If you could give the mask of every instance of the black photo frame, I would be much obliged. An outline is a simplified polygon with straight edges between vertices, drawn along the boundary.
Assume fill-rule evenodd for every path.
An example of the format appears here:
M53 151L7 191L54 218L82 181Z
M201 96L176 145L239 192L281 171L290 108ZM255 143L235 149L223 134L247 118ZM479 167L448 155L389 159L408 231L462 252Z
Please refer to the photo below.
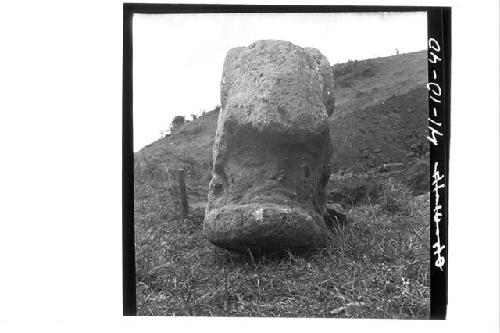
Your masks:
M430 319L445 319L447 306L448 242L448 171L450 128L451 56L451 7L355 6L278 6L248 5L227 5L147 4L125 3L123 7L123 102L122 173L123 194L122 201L123 302L123 315L136 315L135 251L134 246L134 206L133 99L133 65L132 18L135 13L158 14L202 13L289 13L364 12L397 12L426 11L428 28L428 82L427 86L429 93L429 135L431 172L429 176L431 185L430 192L431 203L430 246L431 250L430 257L431 286Z

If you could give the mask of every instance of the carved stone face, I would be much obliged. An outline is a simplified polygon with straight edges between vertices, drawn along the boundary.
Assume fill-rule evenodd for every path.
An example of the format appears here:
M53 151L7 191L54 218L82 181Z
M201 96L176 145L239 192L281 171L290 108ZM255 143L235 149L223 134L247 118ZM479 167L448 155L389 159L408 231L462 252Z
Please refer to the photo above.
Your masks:
M226 58L221 86L221 107L214 146L213 176L209 186L208 204L205 215L204 230L206 238L214 244L227 249L239 251L265 252L321 246L327 241L328 231L322 216L326 213L325 189L330 173L331 142L329 123L329 116L333 110L333 78L327 59L316 49L304 49L285 41L266 40L256 42L248 47L231 49Z

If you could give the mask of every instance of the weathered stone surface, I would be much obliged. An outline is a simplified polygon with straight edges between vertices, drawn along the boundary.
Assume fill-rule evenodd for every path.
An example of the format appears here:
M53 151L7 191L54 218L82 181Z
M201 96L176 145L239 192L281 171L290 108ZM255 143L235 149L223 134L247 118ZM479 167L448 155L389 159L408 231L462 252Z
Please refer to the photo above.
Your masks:
M301 48L289 42L274 40L262 40L245 47L236 48L229 51L225 60L221 85L221 107L214 146L213 174L209 187L208 203L205 214L204 232L207 239L220 247L237 251L264 252L315 247L326 244L329 232L323 217L327 214L326 209L325 189L330 173L329 162L332 150L329 125L329 115L333 110L333 80L327 59L317 50Z
M323 102L327 110L328 115L330 116L333 114L335 101L333 91L334 93L334 88L333 71L332 71L328 60L318 49L312 48L305 48L304 50L316 60L318 68L323 80Z

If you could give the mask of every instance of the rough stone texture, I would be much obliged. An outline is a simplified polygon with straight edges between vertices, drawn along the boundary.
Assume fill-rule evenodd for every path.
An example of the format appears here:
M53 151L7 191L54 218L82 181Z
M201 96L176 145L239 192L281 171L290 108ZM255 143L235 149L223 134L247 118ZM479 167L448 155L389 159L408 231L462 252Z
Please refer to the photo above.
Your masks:
M314 58L318 65L318 69L322 77L323 81L323 102L327 110L328 116L330 116L333 114L335 101L333 91L334 93L334 87L333 72L331 68L328 60L318 49L312 48L305 48L305 51Z
M248 46L230 49L225 60L221 85L221 108L214 146L213 174L209 187L208 203L205 214L204 231L206 238L215 245L231 250L257 253L308 248L325 245L329 231L323 216L327 215L325 189L330 173L329 161L332 149L329 125L329 116L333 111L333 76L327 59L316 49L304 49L289 42L274 40L260 40Z

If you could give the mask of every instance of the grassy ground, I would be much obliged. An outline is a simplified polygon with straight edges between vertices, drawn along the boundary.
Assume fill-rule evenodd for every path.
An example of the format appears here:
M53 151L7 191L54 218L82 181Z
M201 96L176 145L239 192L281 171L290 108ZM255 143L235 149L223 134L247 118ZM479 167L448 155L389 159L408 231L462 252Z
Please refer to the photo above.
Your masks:
M414 197L404 185L392 179L386 182L378 199L352 206L349 211L350 223L334 237L326 248L298 256L290 253L257 258L247 255L237 255L215 247L202 238L203 207L194 209L189 219L183 221L177 216L176 189L172 177L167 174L154 174L149 178L143 175L135 185L135 214L137 299L138 315L214 316L326 317L426 319L429 314L429 194Z

